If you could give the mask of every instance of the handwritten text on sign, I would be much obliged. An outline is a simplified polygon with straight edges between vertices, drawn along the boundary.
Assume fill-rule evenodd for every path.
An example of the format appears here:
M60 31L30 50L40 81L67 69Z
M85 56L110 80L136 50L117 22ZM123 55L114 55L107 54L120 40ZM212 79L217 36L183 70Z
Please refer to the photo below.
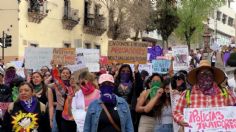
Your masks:
M225 107L205 108L190 108L184 109L184 117L185 121L189 123L192 128L187 127L185 128L185 132L215 132L224 131L235 132L236 130L236 107L228 106L230 107Z
M29 47L31 48L26 48L25 51L25 68L28 69L32 69L37 70L41 68L42 66L46 66L50 67L50 63L52 59L52 53L53 49L51 48L33 48Z
M113 61L115 61L123 63L132 63L136 61L138 61L140 63L146 63L147 61L147 51L148 43L141 42L125 41L109 41L108 50L108 58L110 62Z
M75 49L73 48L54 48L53 51L53 59L55 64L71 65L75 64Z
M189 65L188 56L189 56L188 47L186 46L177 46L173 47L173 55L175 59L174 60L173 67L175 71L186 69L188 69Z
M170 66L171 62L171 61L165 58L159 58L156 60L152 60L152 63L153 73L157 73L164 74L168 73L168 70Z

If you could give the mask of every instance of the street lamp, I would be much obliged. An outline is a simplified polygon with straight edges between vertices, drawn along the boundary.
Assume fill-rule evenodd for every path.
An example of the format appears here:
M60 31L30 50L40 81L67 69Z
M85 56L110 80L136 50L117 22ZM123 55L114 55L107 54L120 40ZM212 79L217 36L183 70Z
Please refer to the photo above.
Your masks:
M203 50L204 54L204 59L208 59L209 55L210 51L211 53L210 44L210 39L212 35L211 34L209 30L209 18L207 21L207 24L205 24L205 30L203 35L204 43L204 52Z

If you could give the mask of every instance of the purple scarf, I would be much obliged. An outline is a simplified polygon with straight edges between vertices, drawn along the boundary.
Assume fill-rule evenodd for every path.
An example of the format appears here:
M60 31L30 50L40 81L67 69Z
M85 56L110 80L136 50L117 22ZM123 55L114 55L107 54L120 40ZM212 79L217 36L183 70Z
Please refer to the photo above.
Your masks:
M20 101L21 106L25 109L23 110L27 110L25 111L29 112L33 113L34 112L37 105L37 101L38 102L36 98L37 97L31 97L29 100L25 101Z

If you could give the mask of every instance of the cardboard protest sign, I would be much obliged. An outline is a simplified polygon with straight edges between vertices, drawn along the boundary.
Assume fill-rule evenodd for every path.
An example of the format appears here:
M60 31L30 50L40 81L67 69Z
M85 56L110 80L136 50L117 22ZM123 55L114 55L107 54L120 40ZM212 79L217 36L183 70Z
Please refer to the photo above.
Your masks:
M164 57L159 57L155 60L152 60L152 69L153 73L157 73L164 74L168 73L169 67L170 69L171 62L168 58Z
M184 120L192 127L185 127L185 132L236 132L236 107L232 106L227 106L229 107L224 107L204 108L188 108L184 109Z
M50 67L51 66L50 63L52 59L52 55L53 49L51 48L35 48L29 47L31 48L26 48L25 51L25 68L28 69L32 69L37 70L41 68L42 66L46 66Z
M141 64L145 64L147 61L147 48L149 44L149 43L144 42L128 41L109 41L108 48L108 59L110 63L113 61L115 61L119 63L132 63L137 61L138 62Z
M55 64L66 65L71 65L75 64L76 55L75 54L75 48L54 48L53 51L53 59Z
M173 64L173 68L175 71L184 70L188 70L189 66L189 62L188 57L189 56L188 47L186 46L176 46L172 48L173 52L174 60Z
M139 71L140 72L143 70L147 71L149 74L150 75L152 75L152 64L150 63L146 63L148 64L139 64L139 69L138 67ZM131 67L132 71L134 71L134 64L129 64Z

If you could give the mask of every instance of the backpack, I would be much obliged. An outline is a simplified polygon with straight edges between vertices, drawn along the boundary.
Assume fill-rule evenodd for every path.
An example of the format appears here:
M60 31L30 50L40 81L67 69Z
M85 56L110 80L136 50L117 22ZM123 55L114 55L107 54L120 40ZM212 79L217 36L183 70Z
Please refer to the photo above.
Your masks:
M185 98L187 103L187 107L189 107L191 103L190 94L191 96L191 90L189 87L186 91L186 93ZM226 88L224 88L220 87L221 91L221 96L222 94L225 98L229 98L227 97L229 96L227 91Z

